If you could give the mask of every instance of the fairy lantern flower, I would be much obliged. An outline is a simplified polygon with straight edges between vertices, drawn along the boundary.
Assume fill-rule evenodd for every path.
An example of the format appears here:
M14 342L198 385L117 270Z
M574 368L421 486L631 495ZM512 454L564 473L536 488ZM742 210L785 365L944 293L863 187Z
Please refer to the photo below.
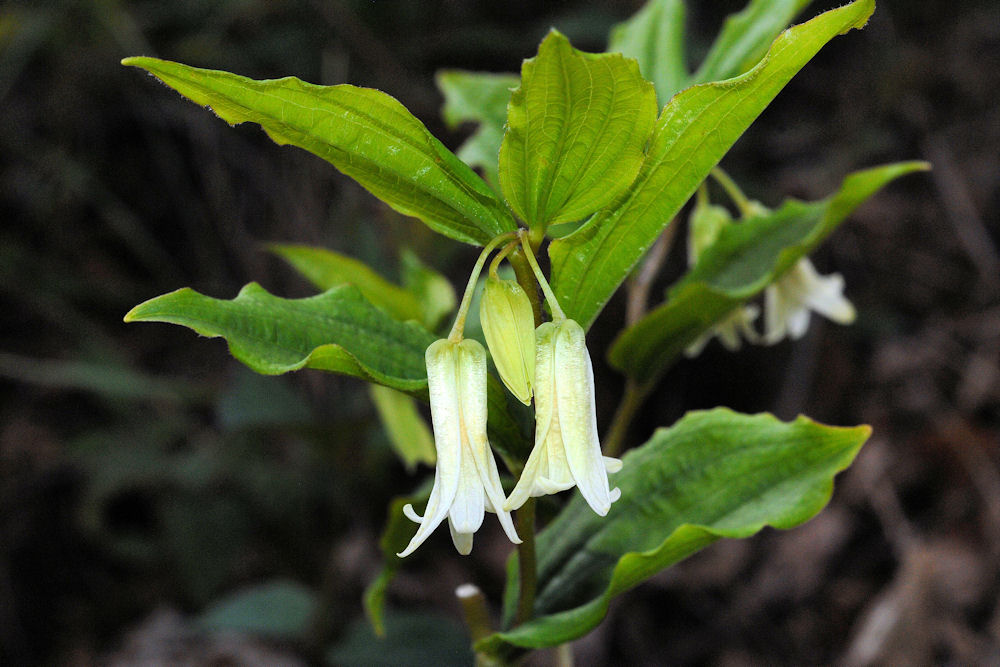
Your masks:
M535 371L535 345L534 322L531 304L525 291L514 281L500 279L493 269L486 281L480 305L480 318L487 345L501 379L510 392L526 405L530 405Z
M512 542L521 543L509 513L503 509L505 498L496 464L487 436L487 351L475 340L463 338L464 325L476 282L487 257L500 242L511 239L512 233L497 238L485 247L473 270L449 338L434 341L425 352L430 406L437 458L433 485L423 516L418 515L410 504L404 505L403 514L420 526L405 549L396 555L403 557L412 554L447 517L453 542L459 553L465 556L471 552L474 532L482 525L486 511L496 512L505 532Z
M602 456L597 427L592 362L586 346L584 331L578 323L565 317L529 249L525 247L526 253L553 313L553 321L540 324L535 331L535 378L534 391L536 426L534 446L520 477L504 506L508 510L517 509L531 497L555 493L577 486L585 500L598 515L605 516L621 494L619 489L610 489L608 475L621 469L621 460Z
M443 338L431 344L426 351L429 395L437 458L434 482L424 515L420 517L409 504L404 507L404 515L421 525L408 545L398 556L405 557L414 551L447 516L452 539L458 552L466 556L471 551L474 533L483 523L485 511L496 512L504 530L513 543L520 543L509 513L502 508L505 498L496 464L487 437L487 391L486 384L487 362L485 349L475 340L465 339L458 342Z
M697 357L713 337L717 337L727 350L736 351L742 347L742 337L752 343L760 343L760 337L754 327L754 322L761 311L753 303L735 308L692 343L684 351L687 357ZM692 212L689 222L688 253L689 266L694 267L703 252L717 240L724 228L732 223L732 218L727 209L721 206L708 204L707 199L700 197Z
M765 342L769 344L777 343L787 335L790 339L799 339L806 333L810 319L810 311L814 311L839 324L851 324L856 318L855 308L843 294L844 280L840 274L820 275L808 259L804 257L774 283L765 289Z

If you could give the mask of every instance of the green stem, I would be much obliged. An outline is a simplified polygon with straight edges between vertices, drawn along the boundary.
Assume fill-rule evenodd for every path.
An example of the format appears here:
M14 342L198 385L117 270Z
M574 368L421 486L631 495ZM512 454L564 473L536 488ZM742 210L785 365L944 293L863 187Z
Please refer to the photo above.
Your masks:
M624 446L626 437L633 418L645 399L647 391L631 379L627 379L623 395L615 414L610 428L604 439L604 452L606 456L617 458L621 453Z
M749 217L753 211L748 199L736 183L725 171L718 167L714 167L710 172L712 176L726 192L743 217Z
M459 601L462 609L463 617L469 630L471 639L474 643L491 634L493 630L484 596L479 588L471 583L467 583L456 588L455 594Z
M554 320L562 320L567 319L538 264L534 255L534 250L531 246L527 234L521 233L520 237L525 256L544 294L552 312Z
M520 249L513 252L509 255L508 259L515 272L516 279L518 283L526 293L531 303L535 326L537 327L542 321L541 300L539 294L538 286L531 268L525 257L524 252Z
M455 344L463 340L464 325L475 289L479 275L490 253L501 243L517 236L519 232L508 232L495 238L486 245L480 255L472 271L452 329L447 339Z
M516 512L516 530L522 541L518 548L518 559L520 578L520 592L515 620L515 624L519 625L528 621L533 617L537 582L537 565L535 547L535 514L536 498L529 498Z

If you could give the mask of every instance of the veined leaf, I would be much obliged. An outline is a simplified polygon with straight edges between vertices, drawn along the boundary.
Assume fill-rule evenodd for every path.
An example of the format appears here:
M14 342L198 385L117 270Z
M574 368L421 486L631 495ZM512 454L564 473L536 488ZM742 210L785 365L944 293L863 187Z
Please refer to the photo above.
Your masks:
M834 476L849 465L871 432L869 427L840 428L821 425L803 417L786 424L767 414L748 416L722 408L688 414L671 428L658 430L646 444L624 455L622 471L610 479L623 493L605 518L595 514L578 493L550 525L537 536L538 588L534 620L482 640L476 649L498 654L516 647L536 648L555 645L585 635L603 619L612 598L720 538L748 538L768 525L781 529L793 528L817 514L831 497ZM509 560L507 610L516 594L517 553Z
M213 299L185 287L137 305L125 317L125 321L159 321L185 326L204 336L226 338L232 355L255 371L264 374L279 374L303 368L311 368L355 376L406 392L419 395L426 393L425 349L436 337L415 323L397 321L365 300L358 288L352 285L337 287L314 297L290 300L274 296L255 283L249 283L234 300Z
M784 86L824 44L838 34L863 26L874 9L874 0L860 0L825 13L808 22L785 31L773 44L767 55L755 68L736 79L691 87L675 95L660 116L639 175L624 194L571 235L552 242L549 249L555 295L566 314L588 328L620 284L714 166Z
M655 91L650 83L641 78L636 62L619 54L589 54L575 50L564 36L553 29L540 45L537 57L523 61L520 87L513 92L508 109L508 125L500 151L500 181L504 195L515 212L533 228L581 219L604 206L630 185L643 160L643 150L652 129L656 113Z
M470 165L481 169L486 180L499 192L498 158L507 116L507 107L513 89L520 85L519 75L449 70L440 70L436 76L436 82L445 99L442 114L446 124L453 129L465 122L475 122L479 125L475 133L464 142L457 152L458 157Z
M775 212L724 227L716 241L702 253L696 266L670 290L668 301L620 334L608 352L610 363L641 383L653 381L686 347L731 311L760 292L815 248L858 206L891 181L903 175L928 168L925 162L908 162L888 165L857 172L847 177L836 194L822 201L811 203L789 200Z
M688 85L690 75L686 67L685 48L685 6L683 0L651 0L642 9L626 21L615 26L611 31L608 52L617 52L637 60L642 75L654 84L660 108L677 92Z
M143 68L192 101L209 107L231 125L249 121L259 124L276 143L296 145L324 158L402 214L417 217L439 233L459 241L481 245L516 226L504 204L472 170L443 146L400 102L380 91L348 85L319 86L291 77L274 80L258 81L221 71L201 69L153 58L137 57L123 59L122 64Z
M388 281L361 261L333 251L309 246L285 244L271 244L267 248L286 261L315 286L324 291L345 284L354 284L369 302L384 309L396 320L421 320L423 314L421 304L414 294Z
M703 61L691 78L690 83L700 83L727 79L743 73L759 62L774 39L811 0L751 0L741 12L728 16L722 30Z

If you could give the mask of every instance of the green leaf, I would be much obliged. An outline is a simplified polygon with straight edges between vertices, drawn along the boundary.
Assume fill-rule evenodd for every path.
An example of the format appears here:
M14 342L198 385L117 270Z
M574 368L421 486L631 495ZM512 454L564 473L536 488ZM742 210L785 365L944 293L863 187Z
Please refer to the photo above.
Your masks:
M852 28L863 26L874 9L874 0L858 0L786 31L776 40L765 58L752 70L738 78L723 82L695 86L676 94L662 112L638 177L621 197L569 236L552 242L549 249L555 295L566 314L588 328L620 284L714 166L798 70L831 38Z
M419 218L435 231L461 242L483 245L499 234L517 228L507 209L491 189L468 167L443 146L400 102L380 91L348 85L322 86L306 83L294 77L259 81L221 71L201 69L149 57L136 57L123 59L122 64L143 68L192 101L208 107L230 124L252 122L259 124L276 143L296 145L323 158L401 213Z
M539 585L534 620L484 639L476 648L496 653L509 649L504 643L531 648L555 645L584 635L602 620L612 598L718 539L749 537L768 525L781 529L793 528L817 514L831 497L834 476L849 465L871 432L869 427L840 428L820 425L804 417L787 424L768 414L748 416L722 408L688 414L671 428L658 430L646 444L624 455L622 471L611 478L623 494L605 518L595 514L578 493L537 539ZM508 577L517 577L516 553L509 562Z
M421 320L429 330L436 330L442 319L454 311L457 305L456 295L452 284L441 274L421 261L417 255L408 249L404 249L401 256L403 279L403 283L408 291L413 294L419 303L422 311Z
M721 32L710 48L709 52L691 79L691 83L700 83L727 79L744 73L764 57L770 44L798 13L813 0L751 0L744 10L727 18Z
M638 12L626 21L612 28L608 48L608 52L617 52L637 60L642 75L653 83L657 94L658 104L662 107L677 92L688 85L689 74L685 59L685 6L683 0L651 0Z
M207 609L196 621L198 627L205 630L220 630L253 634L273 639L288 641L302 640L308 631L309 625L318 608L318 600L314 592L295 582L283 580L277 580L243 589Z
M270 244L268 249L283 259L320 290L326 290L346 284L354 284L369 302L382 308L394 318L401 321L422 319L423 311L421 303L413 293L391 283L361 261L333 251L309 246L285 244Z
M459 70L440 70L436 76L436 82L445 99L441 114L449 128L454 129L464 122L476 122L479 126L475 133L464 142L457 152L457 156L471 166L480 168L486 181L499 192L498 158L507 116L507 106L511 96L511 91L519 85L521 79L515 74L482 73Z
M413 398L391 388L377 385L370 385L369 391L392 448L399 456L408 470L413 470L417 463L435 465L436 453L433 435L425 420L418 410Z
M426 392L425 349L436 338L417 324L398 322L365 300L358 288L352 285L337 287L314 297L290 300L273 296L254 282L242 289L235 299L227 301L208 297L186 287L135 306L125 317L125 321L159 321L185 326L204 336L225 338L234 357L258 373L274 375L304 368L324 370L355 376L403 391L420 395Z
M385 637L385 600L388 587L403 562L396 554L403 551L417 530L417 525L403 515L403 508L407 503L417 506L426 505L433 484L429 478L414 494L394 498L389 506L386 522L379 544L383 560L382 567L375 579L366 587L363 598L364 611L377 637Z
M500 151L500 181L504 195L515 212L533 228L581 219L609 203L633 181L643 160L643 150L654 124L656 112L655 91L650 83L642 79L636 62L619 54L589 54L575 50L564 36L553 29L540 45L537 57L524 61L520 87L513 92L508 109L508 125Z
M837 193L822 201L811 203L789 200L777 211L724 227L717 240L702 253L696 266L670 290L668 301L620 334L608 352L611 364L641 383L651 382L689 345L732 310L757 294L814 249L858 206L891 181L906 174L927 169L926 163L911 162L893 164L853 173L846 178Z

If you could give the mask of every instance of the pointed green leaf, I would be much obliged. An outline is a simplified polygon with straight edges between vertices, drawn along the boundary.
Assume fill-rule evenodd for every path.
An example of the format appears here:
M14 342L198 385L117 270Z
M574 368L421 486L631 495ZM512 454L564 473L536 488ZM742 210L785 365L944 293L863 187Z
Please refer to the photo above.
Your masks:
M719 35L712 45L707 55L691 79L691 83L700 83L728 79L743 73L759 62L774 39L811 0L752 0L742 11L727 18Z
M391 283L362 262L351 257L326 249L302 245L272 244L267 248L286 261L315 286L324 291L345 284L354 284L369 302L384 309L396 320L421 320L423 313L421 304L413 293Z
M430 330L436 330L442 319L454 311L457 305L457 299L453 286L442 274L423 263L417 255L408 249L404 249L401 255L403 283L407 290L418 300L422 311L421 321Z
M440 70L436 76L436 82L445 100L442 115L447 125L453 129L465 122L478 122L478 129L462 145L457 152L458 157L470 165L481 169L486 180L499 192L498 158L507 116L507 106L511 96L511 91L519 85L521 79L515 74L505 74L474 72L459 70Z
M533 228L581 219L607 204L633 181L642 161L644 147L655 122L656 106L653 86L641 77L636 62L619 54L589 54L575 50L564 36L554 30L542 41L537 57L524 61L520 87L513 92L508 110L508 125L500 151L500 179L503 192L514 211Z
M836 194L822 201L811 203L789 200L777 211L724 227L716 242L702 253L696 266L671 289L668 301L620 334L610 349L609 358L611 364L642 384L653 381L684 349L736 307L757 294L814 249L858 206L895 178L915 171L928 169L926 163L911 162L888 165L857 172L847 177Z
M695 86L675 95L660 116L638 178L622 196L569 236L552 242L549 250L555 295L566 314L588 328L622 281L715 165L798 70L831 38L852 28L863 26L874 9L874 0L859 0L786 31L775 41L764 60L741 77L724 82Z
M552 646L585 635L603 619L612 598L720 538L747 538L768 525L782 530L795 527L816 515L830 499L834 476L849 465L871 432L869 427L840 428L821 425L803 417L786 424L767 414L748 416L721 408L709 411L689 413L671 428L658 430L646 444L624 455L622 471L610 479L623 493L605 518L595 514L578 493L537 538L538 592L536 600L536 618L509 631L495 634L479 643L476 648L496 654L510 649L504 643L529 648ZM508 569L508 578L517 576L516 553Z
M643 76L654 84L659 106L664 106L672 96L688 84L689 74L686 66L684 30L685 26L685 6L683 0L651 0L642 9L626 21L615 26L611 31L608 52L618 52L637 61Z
M412 471L418 462L433 466L436 459L434 439L429 426L418 410L413 398L388 387L377 385L370 385L369 392L391 445L408 470Z
M292 300L275 297L255 283L249 283L234 300L213 299L186 288L154 298L135 307L125 316L125 321L159 321L185 326L204 336L226 338L232 355L253 370L263 374L279 374L303 368L312 368L355 376L403 391L420 395L426 392L425 349L436 338L417 324L398 322L366 300L354 285L339 286L317 296Z
M201 69L149 57L135 57L122 60L123 64L143 68L186 97L199 104L211 107L222 119L232 124L251 122L259 124L276 143L296 145L328 161L399 212L419 218L437 232L462 242L482 245L503 232L515 229L515 224L503 203L469 167L452 154L400 102L380 91L348 85L319 86L291 77L274 80L258 81L221 71Z

